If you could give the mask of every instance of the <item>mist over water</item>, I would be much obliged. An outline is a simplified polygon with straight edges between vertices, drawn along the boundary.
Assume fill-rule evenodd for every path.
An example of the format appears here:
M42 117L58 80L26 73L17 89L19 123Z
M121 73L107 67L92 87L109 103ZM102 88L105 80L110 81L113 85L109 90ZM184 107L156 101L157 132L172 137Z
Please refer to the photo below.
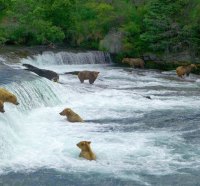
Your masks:
M199 77L194 75L184 80L177 78L174 72L160 72L152 70L142 70L116 67L108 62L105 55L98 55L88 64L84 57L80 57L82 64L74 57L71 63L64 61L55 62L61 54L44 53L40 55L22 60L17 66L22 69L22 63L28 63L43 68L55 71L60 74L60 83L55 83L20 69L9 69L13 77L4 75L0 81L1 85L17 95L20 105L16 106L6 102L5 106L6 113L0 115L0 183L5 183L9 185L109 185L183 185L198 185L200 181L198 174L200 170L200 128L199 119L200 99L199 95L200 85ZM76 145L81 140L88 140L97 156L97 161L87 161L78 157L80 152ZM95 70L100 72L99 76L92 86L88 81L81 85L76 75L63 73L80 70ZM70 107L84 119L86 123L71 123L58 114L66 107ZM95 62L96 57L104 63ZM151 99L144 97L149 95Z

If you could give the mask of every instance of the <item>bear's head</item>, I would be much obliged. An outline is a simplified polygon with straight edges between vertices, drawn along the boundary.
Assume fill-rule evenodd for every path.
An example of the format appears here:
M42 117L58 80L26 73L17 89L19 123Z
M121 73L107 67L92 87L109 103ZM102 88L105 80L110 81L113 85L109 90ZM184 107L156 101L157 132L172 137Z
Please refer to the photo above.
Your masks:
M76 144L80 149L84 151L88 151L90 148L90 146L91 142L89 141L83 141L79 142L78 144Z
M93 71L93 74L95 78L97 78L99 73L101 73L97 71Z
M130 59L131 58L123 58L122 63L129 63Z
M89 83L92 84L93 84L96 79L97 79L98 75L100 72L96 71L91 71L89 75Z
M68 116L72 114L74 112L69 108L64 109L62 112L58 113L63 116Z
M8 100L9 102L15 104L15 105L19 105L18 100L17 102L17 97L16 96L12 94L13 95L9 95Z
M54 82L58 82L59 80L59 76L55 76L57 77L53 77L51 80Z
M193 68L197 69L197 66L194 64L189 65Z
M0 99L0 112L4 113L5 112L4 108L4 104Z

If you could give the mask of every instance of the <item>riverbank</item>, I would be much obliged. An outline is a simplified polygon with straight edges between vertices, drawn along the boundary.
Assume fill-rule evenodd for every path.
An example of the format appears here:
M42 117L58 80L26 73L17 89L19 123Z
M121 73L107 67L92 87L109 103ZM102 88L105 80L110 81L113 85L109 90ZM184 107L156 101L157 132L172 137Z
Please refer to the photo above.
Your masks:
M0 54L8 60L11 60L13 64L13 62L18 62L21 58L25 58L30 57L34 55L41 54L46 51L50 51L56 53L63 51L78 53L79 52L85 52L89 51L81 48L71 48L63 46L58 46L54 48L50 46L44 45L39 45L37 46L29 46L31 47L25 46L1 46L0 49ZM152 54L146 54L142 56L142 57L145 62L145 68L148 69L155 69L163 71L167 71L174 70L179 66L186 65L193 63L197 65L197 69L193 69L192 73L200 75L200 59L196 57L194 63L189 56L185 54L181 57L177 55L179 57L173 56L175 55L161 56L157 57L156 55ZM117 55L112 55L111 53L111 58L113 62L117 65L122 66L126 66L121 63L122 58Z

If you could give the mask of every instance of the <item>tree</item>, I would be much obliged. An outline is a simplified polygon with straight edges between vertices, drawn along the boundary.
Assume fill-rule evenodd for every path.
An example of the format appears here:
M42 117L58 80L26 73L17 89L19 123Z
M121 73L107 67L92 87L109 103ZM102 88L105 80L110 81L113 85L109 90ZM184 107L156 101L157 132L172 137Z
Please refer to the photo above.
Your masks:
M44 44L48 42L52 42L61 41L63 40L65 36L64 33L61 28L57 27L58 26L53 25L52 21L47 18L47 7L41 2L40 1L36 2L32 0L15 0L17 1L12 1L12 3L9 8L6 12L7 17L7 21L1 24L1 29L7 30L7 41L11 43L24 44Z
M181 25L181 20L183 16L184 10L189 1L187 0L181 0L177 1L171 0L153 0L149 3L148 8L148 10L145 16L144 20L145 32L141 35L141 39L147 43L149 47L149 49L155 52L167 52L165 53L174 52L181 48L182 43L181 38L181 34L183 25Z

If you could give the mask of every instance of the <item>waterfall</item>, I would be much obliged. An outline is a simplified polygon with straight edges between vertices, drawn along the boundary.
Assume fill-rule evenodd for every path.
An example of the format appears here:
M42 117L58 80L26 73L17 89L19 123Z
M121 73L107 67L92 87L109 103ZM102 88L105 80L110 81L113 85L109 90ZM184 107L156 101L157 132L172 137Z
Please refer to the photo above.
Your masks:
M21 59L23 60L20 62L38 66L49 65L61 65L80 64L108 64L112 62L109 53L105 52L97 51L81 52L77 53L69 52L61 52L55 53L50 51L46 51L41 54L35 55L33 57L29 57L25 59Z
M4 103L5 113L0 113L0 158L9 158L4 156L10 155L9 151L12 151L13 147L20 139L20 134L23 129L23 120L24 114L32 109L40 107L57 105L62 102L57 95L62 95L62 88L60 85L50 81L43 78L38 78L31 81L15 82L0 86L5 88L14 94L15 94L20 104L16 106L10 103Z
M0 86L5 88L13 93L17 96L18 101L20 104L18 107L22 110L27 110L38 107L45 106L50 106L55 105L61 103L57 95L62 95L65 91L61 85L57 83L50 81L45 78L42 78L22 69L14 69L6 65L2 64L0 64L0 72L1 76L0 81Z
M48 79L38 77L26 71L18 69L19 70L13 69L5 65L0 65L0 71L1 77L0 86L8 90L14 94L18 98L19 105L14 105L10 103L4 103L5 113L0 113L0 173L3 171L5 174L4 165L8 166L12 163L11 159L15 160L15 155L18 145L24 143L23 136L27 129L27 120L24 119L28 112L29 114L32 110L44 107L51 107L59 104L65 101L64 99L66 94L65 90L63 88L60 84L46 80ZM62 101L60 98L61 95ZM23 145L21 148L23 149Z
M17 96L18 101L20 104L19 106L21 110L27 110L38 107L45 106L51 106L56 105L61 102L57 95L63 94L61 93L62 88L59 84L52 82L44 78L39 78L32 81L26 81L19 83L14 82L10 84L8 84L4 86L5 88L13 93Z

